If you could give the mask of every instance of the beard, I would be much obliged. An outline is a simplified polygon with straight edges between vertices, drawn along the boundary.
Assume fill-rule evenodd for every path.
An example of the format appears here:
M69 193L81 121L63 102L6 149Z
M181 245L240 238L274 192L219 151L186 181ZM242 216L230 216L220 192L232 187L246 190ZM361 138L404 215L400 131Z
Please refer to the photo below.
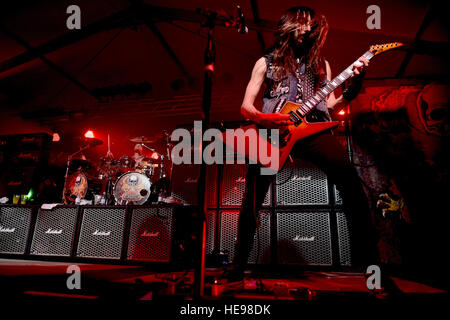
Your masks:
M299 58L305 56L307 56L314 44L316 40L316 38L311 36L311 32L308 32L302 35L301 36L301 41L299 38L295 39L291 39L291 46L294 52L295 56Z

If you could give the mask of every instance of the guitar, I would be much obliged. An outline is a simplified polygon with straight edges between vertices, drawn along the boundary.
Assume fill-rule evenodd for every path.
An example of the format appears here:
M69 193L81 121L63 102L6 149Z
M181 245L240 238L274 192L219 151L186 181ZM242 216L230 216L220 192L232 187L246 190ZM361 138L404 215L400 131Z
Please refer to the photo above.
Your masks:
M403 46L405 44L398 42L379 45L374 45L366 52L325 86L319 90L309 99L304 104L299 104L292 102L286 102L281 109L280 113L290 115L289 119L294 123L279 133L280 140L278 143L269 141L267 138L257 134L258 149L265 143L266 150L271 150L271 155L274 152L279 154L278 163L274 164L265 160L261 161L259 153L254 151L256 149L242 147L242 146L235 148L235 143L234 139L227 139L225 133L221 137L222 141L229 147L233 148L238 155L246 158L254 163L258 163L267 168L277 171L283 167L295 143L300 140L310 136L339 126L339 121L309 123L305 117L323 100L340 85L353 75L353 65L361 65L360 58L364 58L369 60L375 56L387 51ZM245 134L249 129L258 132L259 127L255 124L252 124L240 127Z

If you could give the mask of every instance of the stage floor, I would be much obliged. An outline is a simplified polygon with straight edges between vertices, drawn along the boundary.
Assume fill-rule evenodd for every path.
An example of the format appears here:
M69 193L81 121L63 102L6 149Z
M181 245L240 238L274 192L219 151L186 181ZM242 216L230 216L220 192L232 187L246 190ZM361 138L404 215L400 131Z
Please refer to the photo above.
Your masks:
M194 270L171 271L164 266L156 271L150 266L134 266L103 264L59 262L28 260L0 259L0 280L2 284L0 288L1 295L10 299L32 299L36 298L84 300L102 300L143 301L147 300L170 299L178 302L193 300ZM243 281L229 282L221 278L224 269L216 268L205 268L204 299L213 301L226 300L252 300L319 301L331 297L367 299L373 299L375 295L367 289L365 276L360 273L325 271L310 271L300 270L287 273L272 271L259 271L247 272ZM396 294L402 297L437 297L448 296L446 291L418 282L400 278L390 277L401 291ZM76 283L73 273L67 269L72 265L77 265L80 271L78 281L80 288L69 289L66 282Z

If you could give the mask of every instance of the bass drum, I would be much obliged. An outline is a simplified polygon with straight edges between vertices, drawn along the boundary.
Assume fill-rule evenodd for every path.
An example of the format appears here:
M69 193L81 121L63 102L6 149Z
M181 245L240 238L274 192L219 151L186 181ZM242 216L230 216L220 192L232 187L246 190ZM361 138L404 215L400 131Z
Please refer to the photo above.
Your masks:
M151 183L148 177L142 173L136 172L127 172L119 177L114 185L113 194L117 205L122 205L131 204L140 205L145 203L148 199L150 195L151 191Z

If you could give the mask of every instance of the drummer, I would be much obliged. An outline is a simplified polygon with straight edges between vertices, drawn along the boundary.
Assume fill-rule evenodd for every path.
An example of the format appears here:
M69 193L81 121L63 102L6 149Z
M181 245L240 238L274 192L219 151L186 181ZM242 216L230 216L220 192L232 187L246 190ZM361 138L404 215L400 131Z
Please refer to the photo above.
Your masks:
M134 147L134 154L132 157L135 162L135 167L139 167L140 166L142 162L145 157L143 154L143 148L141 144L136 144Z
M144 167L148 164L149 157L145 155L144 156L143 148L141 144L136 144L134 147L134 154L132 157L135 162L135 168ZM150 156L150 158L154 159L158 159L159 157L157 153L156 152L152 152Z

